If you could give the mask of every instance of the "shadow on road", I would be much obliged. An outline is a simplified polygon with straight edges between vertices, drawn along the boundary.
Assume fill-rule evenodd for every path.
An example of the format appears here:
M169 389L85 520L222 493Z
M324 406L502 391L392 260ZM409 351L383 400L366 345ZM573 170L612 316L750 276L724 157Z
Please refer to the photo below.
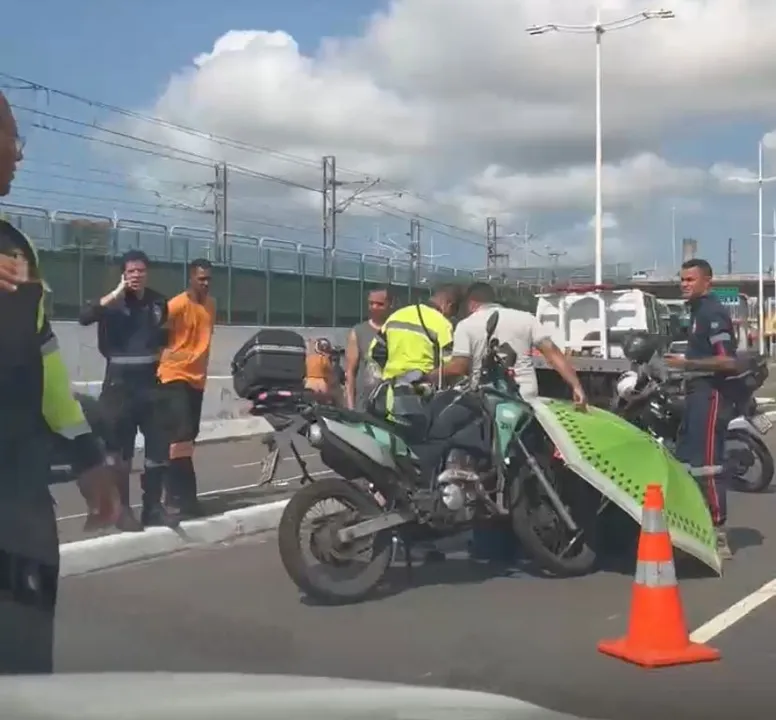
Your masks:
M765 539L764 535L757 529L746 527L730 527L728 530L728 540L732 551L735 552L752 547L758 547L762 545Z

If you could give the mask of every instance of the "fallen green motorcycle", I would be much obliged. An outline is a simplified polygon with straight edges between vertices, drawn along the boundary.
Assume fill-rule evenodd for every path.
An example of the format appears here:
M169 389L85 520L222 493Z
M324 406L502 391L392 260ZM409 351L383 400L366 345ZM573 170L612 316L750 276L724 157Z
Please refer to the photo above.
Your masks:
M460 387L439 391L408 406L393 422L287 395L283 402L297 414L275 438L286 443L299 464L306 482L285 507L278 531L279 552L287 573L302 591L324 602L353 602L364 598L379 585L392 560L394 539L410 544L459 534L480 521L507 520L527 556L540 570L560 577L593 573L600 558L602 518L615 506L639 522L643 496L648 483L663 484L667 520L674 545L719 573L721 569L711 519L699 487L681 465L654 440L619 417L595 407L581 413L568 402L544 399L523 401L510 372L516 357L513 349L497 340L498 311L488 321L488 351L481 383L474 387ZM320 451L322 462L340 477L312 478L294 439L299 434ZM413 398L414 377L393 385L403 389L403 398ZM306 523L312 510L328 503L330 507L318 517Z

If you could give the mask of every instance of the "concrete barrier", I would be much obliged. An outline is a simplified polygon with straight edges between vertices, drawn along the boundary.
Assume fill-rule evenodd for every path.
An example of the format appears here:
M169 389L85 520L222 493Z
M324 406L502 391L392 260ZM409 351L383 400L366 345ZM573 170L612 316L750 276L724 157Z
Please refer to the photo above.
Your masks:
M230 364L235 353L246 340L260 328L253 326L217 326L214 335L209 368L209 378L203 405L203 419L227 419L242 415L246 404L238 399L232 387ZM58 337L61 350L76 389L95 395L99 393L104 372L105 362L97 348L97 336L95 327L84 328L75 322L52 322L53 328ZM308 339L327 337L335 344L345 345L348 330L344 328L290 328Z

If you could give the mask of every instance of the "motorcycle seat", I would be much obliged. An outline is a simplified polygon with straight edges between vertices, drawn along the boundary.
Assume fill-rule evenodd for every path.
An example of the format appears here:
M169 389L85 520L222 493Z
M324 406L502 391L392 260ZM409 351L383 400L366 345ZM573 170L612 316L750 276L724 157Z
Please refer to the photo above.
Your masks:
M370 424L401 437L407 444L422 442L422 438L418 437L418 433L411 427L368 412L354 410L338 407L333 407L326 410L326 414L340 419L346 422Z

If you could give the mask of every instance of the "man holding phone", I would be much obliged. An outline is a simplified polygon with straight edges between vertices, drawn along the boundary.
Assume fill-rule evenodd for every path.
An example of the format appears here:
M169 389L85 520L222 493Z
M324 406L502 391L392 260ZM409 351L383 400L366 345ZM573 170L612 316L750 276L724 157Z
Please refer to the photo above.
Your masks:
M89 302L82 309L78 320L82 326L98 323L98 349L107 362L100 402L105 422L110 431L106 439L108 447L120 467L119 497L122 508L117 527L128 531L141 530L143 526L174 526L178 521L163 508L162 497L169 460L166 432L155 415L158 408L158 389L157 372L160 354L166 343L167 301L165 297L147 286L149 259L141 250L129 250L121 259L121 277L116 288L95 302ZM143 494L141 525L134 516L130 504L129 480L138 430L144 437L144 471L140 482Z
M36 251L24 234L5 221L0 221L0 395L3 399L0 415L0 674L49 673L53 668L53 632L59 569L59 544L53 501L48 487L51 476L49 448L51 430L70 441L70 455L80 470L89 471L102 466L103 454L70 388L68 374L57 345L57 341L44 310L42 280ZM9 194L16 166L22 159L23 145L10 105L0 92L0 197Z

